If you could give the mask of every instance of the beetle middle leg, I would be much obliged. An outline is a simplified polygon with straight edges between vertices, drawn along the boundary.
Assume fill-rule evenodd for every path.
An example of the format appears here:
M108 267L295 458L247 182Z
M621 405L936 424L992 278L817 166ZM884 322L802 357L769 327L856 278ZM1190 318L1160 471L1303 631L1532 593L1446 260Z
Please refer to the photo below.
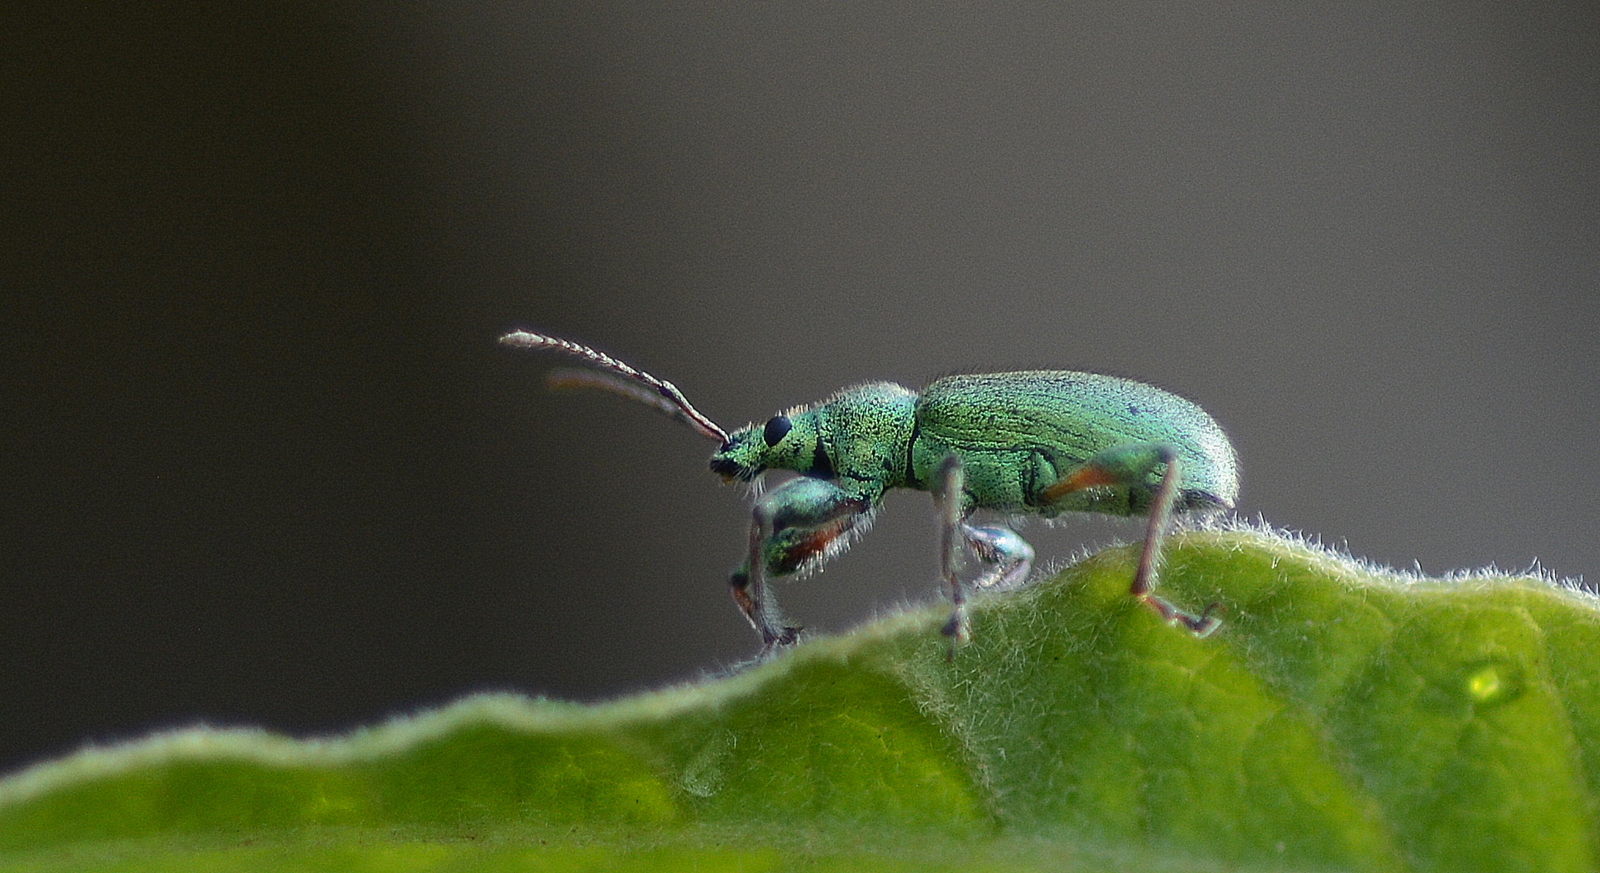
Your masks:
M852 495L831 482L804 476L785 483L765 493L753 507L746 562L729 577L733 598L762 639L762 656L797 641L801 627L786 625L767 584L767 577L789 575L821 561L845 547L851 530L870 516L875 502L868 497Z
M1197 636L1205 637L1221 623L1212 613L1218 604L1210 604L1199 616L1181 610L1152 591L1158 577L1162 540L1169 526L1178 496L1181 464L1175 448L1161 443L1131 443L1110 448L1094 456L1042 491L1045 502L1053 502L1071 493L1101 486L1143 487L1152 473L1161 465L1166 465L1160 481L1153 494L1148 516L1145 540L1129 593L1151 609L1167 623L1183 625Z
M963 498L965 471L959 456L951 454L943 460L938 471L938 486L934 494L940 513L940 551L941 573L952 607L952 614L941 631L956 645L965 643L971 633L966 603L968 588L1003 590L1015 587L1023 582L1031 569L1034 551L1017 533L1003 526L972 526L965 521L970 512ZM980 575L969 584L960 580L960 557L958 537L967 544L986 567Z

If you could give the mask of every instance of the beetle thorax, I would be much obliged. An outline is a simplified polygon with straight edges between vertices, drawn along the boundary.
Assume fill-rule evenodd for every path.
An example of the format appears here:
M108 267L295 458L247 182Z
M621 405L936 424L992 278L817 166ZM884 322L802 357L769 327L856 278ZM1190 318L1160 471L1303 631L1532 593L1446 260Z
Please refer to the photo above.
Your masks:
M917 393L895 383L879 382L860 385L842 390L816 409L822 418L822 429L838 476L864 483L875 483L882 487L894 487L904 483L911 439L914 428Z

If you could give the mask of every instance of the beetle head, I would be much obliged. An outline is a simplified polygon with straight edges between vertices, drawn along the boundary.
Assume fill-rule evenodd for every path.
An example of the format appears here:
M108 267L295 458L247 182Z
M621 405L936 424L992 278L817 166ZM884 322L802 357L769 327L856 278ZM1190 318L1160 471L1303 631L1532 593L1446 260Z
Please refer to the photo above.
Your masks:
M766 470L775 469L791 470L807 475L827 477L833 475L832 465L820 442L818 415L810 409L800 408L772 417L761 425L750 425L733 433L728 440L711 458L710 469L728 480L749 482Z

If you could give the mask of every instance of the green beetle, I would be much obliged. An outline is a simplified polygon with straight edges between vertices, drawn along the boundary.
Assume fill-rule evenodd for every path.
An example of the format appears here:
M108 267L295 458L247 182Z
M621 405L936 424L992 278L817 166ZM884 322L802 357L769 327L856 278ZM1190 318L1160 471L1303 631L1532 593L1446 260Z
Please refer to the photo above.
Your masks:
M941 573L953 608L943 631L957 645L969 637L966 600L969 589L1006 589L1026 581L1034 551L1016 532L1001 524L972 524L975 511L1052 517L1068 511L1148 517L1147 534L1129 593L1165 620L1203 637L1217 627L1213 604L1197 615L1179 609L1154 593L1162 537L1175 513L1201 513L1232 509L1238 490L1236 455L1224 432L1206 412L1187 400L1138 381L1075 371L1029 371L944 377L917 392L886 381L845 388L820 403L795 408L730 434L694 408L675 386L584 345L537 333L515 331L500 338L503 345L566 352L601 371L564 371L553 383L616 391L653 406L719 443L709 467L729 481L751 482L767 470L789 470L801 474L755 499L746 560L729 578L734 599L761 637L764 655L796 641L800 628L784 623L766 580L810 569L843 549L878 509L888 488L930 490L941 510ZM963 542L984 567L973 580L959 578Z

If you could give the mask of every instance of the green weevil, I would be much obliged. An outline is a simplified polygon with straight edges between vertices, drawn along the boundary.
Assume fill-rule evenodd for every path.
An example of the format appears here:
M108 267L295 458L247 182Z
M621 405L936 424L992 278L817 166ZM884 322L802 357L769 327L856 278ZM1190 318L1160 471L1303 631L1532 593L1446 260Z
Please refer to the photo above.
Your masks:
M691 405L676 386L584 345L537 333L516 330L499 338L502 344L529 349L551 349L577 358L596 369L563 371L551 378L552 385L602 388L649 404L718 443L709 468L727 481L753 482L767 470L787 470L801 474L755 498L746 559L729 577L733 598L761 638L764 655L795 642L801 628L784 623L766 580L809 570L841 551L867 526L890 487L930 491L939 507L941 576L953 610L942 630L956 646L969 638L968 591L1011 589L1026 580L1035 552L1005 523L973 524L973 514L981 510L1005 516L1094 512L1120 516L1146 516L1149 523L1129 593L1163 620L1205 637L1218 625L1213 604L1197 615L1181 610L1154 593L1163 536L1174 514L1231 510L1238 491L1236 454L1219 425L1197 405L1165 391L1133 380L1076 371L1029 371L942 377L918 392L885 381L847 387L817 404L796 407L730 434ZM971 581L960 578L963 543L983 567Z

